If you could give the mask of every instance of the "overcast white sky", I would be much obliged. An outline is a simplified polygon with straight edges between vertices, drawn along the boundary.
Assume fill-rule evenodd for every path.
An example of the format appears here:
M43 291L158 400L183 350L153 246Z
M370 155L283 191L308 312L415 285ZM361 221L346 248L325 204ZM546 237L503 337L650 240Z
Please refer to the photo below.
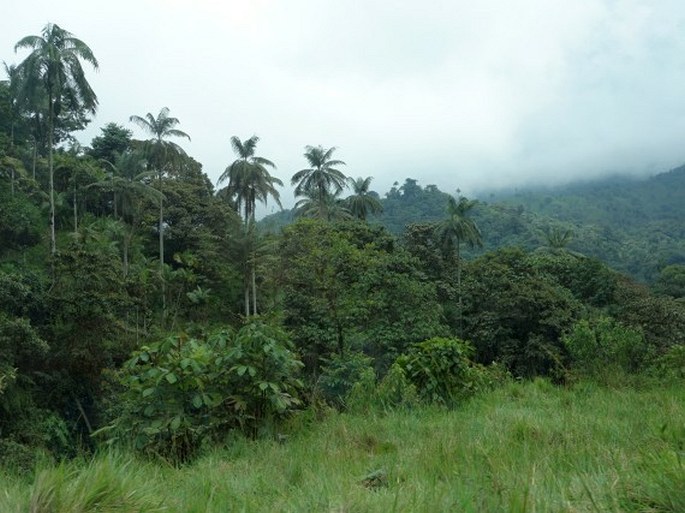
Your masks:
M166 105L193 141L181 143L214 181L233 159L228 138L260 135L259 154L278 164L275 174L288 183L293 173L305 166L304 145L338 146L337 157L347 162L346 174L375 177L374 188L383 194L395 182L413 176L423 185L434 183L447 192L523 186L532 182L548 184L612 173L653 174L685 163L685 3L680 0L299 0L122 0L102 2L91 0L2 0L0 7L0 60L17 64L27 53L14 54L14 44L25 35L38 34L47 22L56 23L90 45L100 63L100 72L87 75L101 102L96 119L78 138L86 146L104 124L113 121L134 129L127 120L131 114L157 113ZM285 204L291 203L290 186L284 193Z

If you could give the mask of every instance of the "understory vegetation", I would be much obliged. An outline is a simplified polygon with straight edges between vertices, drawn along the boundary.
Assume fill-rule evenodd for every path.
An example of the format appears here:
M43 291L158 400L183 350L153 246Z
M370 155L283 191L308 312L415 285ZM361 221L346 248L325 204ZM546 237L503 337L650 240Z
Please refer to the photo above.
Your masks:
M127 127L110 123L84 148L71 135L87 125L98 104L81 64L99 65L86 44L52 23L41 33L18 41L16 49L30 52L0 80L0 473L0 511L33 513L167 511L685 511L682 457L685 440L685 263L681 234L669 208L655 237L623 227L618 241L634 237L621 255L598 239L599 228L563 209L563 218L552 219L506 203L488 204L407 180L381 197L370 189L372 178L347 176L335 147L305 146L302 168L289 178L297 199L295 211L257 222L256 205L281 201L275 163L258 154L259 137L230 137L229 163L215 187L201 167L178 143L189 137L168 109L129 118L150 137L138 141ZM670 192L680 184L677 173L667 176Z
M40 466L33 484L27 479L7 478L3 512L91 511L254 512L264 511L333 512L433 512L437 511L502 512L548 511L569 512L682 512L685 507L685 471L683 457L685 410L685 389L682 385L612 389L584 383L563 389L539 379L529 383L510 383L452 410L437 407L397 410L385 413L377 411L319 414L303 411L283 426L283 434L254 441L234 436L182 469L161 466L120 453L101 453L93 459L68 461L58 466Z

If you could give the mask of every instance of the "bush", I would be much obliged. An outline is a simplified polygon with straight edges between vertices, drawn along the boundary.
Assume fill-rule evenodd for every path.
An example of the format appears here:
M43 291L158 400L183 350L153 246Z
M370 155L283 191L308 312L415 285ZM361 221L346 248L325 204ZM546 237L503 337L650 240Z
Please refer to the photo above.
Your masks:
M418 394L415 387L407 378L404 369L396 363L392 365L386 375L378 383L373 367L373 360L361 353L347 353L343 355L336 355L329 359L317 384L318 389L322 395L329 403L338 408L358 412L380 409L385 410L403 407L412 407L419 403Z
M418 405L419 401L418 393L415 385L409 381L404 370L398 363L392 365L388 372L378 385L376 391L376 398L380 406L385 409L398 408L410 408Z
M470 358L473 354L473 348L468 343L456 338L432 338L413 346L406 355L399 356L396 363L403 371L407 379L415 386L421 400L428 402L452 405L471 395L477 390L481 377L477 368L472 365Z
M8 470L11 472L19 474L30 474L33 470L36 463L36 450L25 445L17 442L11 439L0 439L0 467Z
M300 404L298 397L301 385L297 375L302 365L291 350L287 336L281 329L254 320L236 332L229 329L219 330L203 338L189 338L182 335L174 336L136 352L119 375L123 390L120 400L121 412L114 422L99 433L112 433L112 440L131 440L136 449L163 456L176 463L187 461L195 455L204 441L219 437L231 429L238 429L253 435L272 420L286 414Z
M328 403L339 409L345 409L346 401L355 384L368 380L370 371L371 381L375 381L372 359L360 352L346 352L342 354L337 353L327 359L317 383L317 390Z
M685 379L685 345L674 345L666 351L666 353L656 359L650 369L651 373L662 379L681 380Z
M563 337L564 344L568 351L571 358L572 366L584 374L595 377L606 376L610 373L617 371L628 373L635 373L644 368L651 356L651 352L642 334L637 330L625 327L610 317L600 317L592 320L583 319L577 322L568 334Z

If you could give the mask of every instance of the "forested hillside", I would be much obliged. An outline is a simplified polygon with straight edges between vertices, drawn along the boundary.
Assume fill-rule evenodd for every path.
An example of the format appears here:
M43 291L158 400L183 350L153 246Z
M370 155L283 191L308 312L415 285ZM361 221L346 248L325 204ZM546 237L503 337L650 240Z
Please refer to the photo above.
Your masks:
M682 380L685 361L685 325L682 204L677 204L682 169L638 185L621 183L549 195L549 202L534 194L488 202L450 195L409 178L381 198L371 190L372 177L353 177L335 146L295 148L305 166L287 179L297 198L295 210L257 224L255 208L270 201L279 204L284 181L276 176L276 164L260 152L259 137L221 136L232 144L226 150L226 168L215 188L200 163L183 149L190 136L169 108L131 115L127 126L107 122L87 146L78 145L72 133L88 124L99 103L86 74L98 61L85 43L53 23L17 44L27 52L0 83L0 466L30 474L38 457L61 460L111 445L175 465L187 464L209 449L245 437L271 436L298 411L315 417L360 403L373 412L436 406L451 408L513 381L540 378L561 386L584 380L619 385L641 377L661 382ZM619 271L625 269L641 280L659 276L652 290ZM145 131L144 139L133 139L133 125Z
M545 190L520 191L513 194L501 194L492 198L494 202L523 207L527 211L560 222L574 231L574 238L570 246L586 254L595 256L607 262L613 267L647 282L653 282L664 267L685 262L685 166L645 179L615 178Z
M476 253L508 246L519 246L530 251L548 245L551 237L567 234L563 244L570 250L601 259L613 268L624 272L645 283L656 283L663 268L685 263L685 166L647 179L613 178L549 189L526 189L508 193L481 193L471 215L483 231L483 246ZM401 234L409 224L420 222L436 222L443 218L449 194L434 185L421 186L416 179L407 178L402 185L397 184L380 199L384 211L370 218L370 222L381 224L394 234ZM262 223L274 231L294 220L293 212L287 211L266 217Z

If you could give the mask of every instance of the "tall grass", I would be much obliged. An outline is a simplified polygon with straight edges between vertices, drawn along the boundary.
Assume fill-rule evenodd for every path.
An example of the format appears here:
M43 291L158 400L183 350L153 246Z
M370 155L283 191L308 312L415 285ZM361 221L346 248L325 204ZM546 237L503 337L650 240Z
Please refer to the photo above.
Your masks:
M91 462L57 467L40 471L34 483L11 482L4 497L14 501L11 511L54 512L158 511L161 505L171 512L195 513L254 512L488 512L685 512L685 387L613 390L582 384L570 389L560 389L541 381L525 384L514 384L472 400L454 411L429 408L375 415L332 414L321 421L295 422L285 442L235 440L185 468L176 469L103 455ZM373 486L364 478L376 471L384 477ZM53 509L29 509L46 503Z
M9 513L139 513L153 513L168 510L164 506L163 490L152 466L134 462L129 459L110 453L88 461L74 461L49 468L38 469L33 483L28 492L6 493L7 505L0 510Z

